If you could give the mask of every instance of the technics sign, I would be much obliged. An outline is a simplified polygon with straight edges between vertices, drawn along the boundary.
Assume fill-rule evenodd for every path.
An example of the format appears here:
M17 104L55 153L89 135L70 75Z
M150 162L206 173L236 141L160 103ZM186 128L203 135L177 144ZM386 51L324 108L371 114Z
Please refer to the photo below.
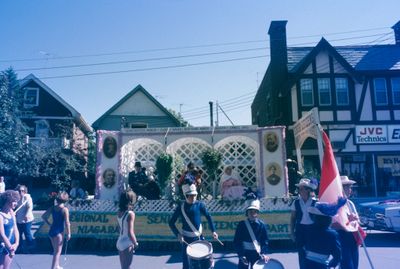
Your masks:
M355 126L355 144L379 144L396 143L400 143L400 125L367 125L363 126Z

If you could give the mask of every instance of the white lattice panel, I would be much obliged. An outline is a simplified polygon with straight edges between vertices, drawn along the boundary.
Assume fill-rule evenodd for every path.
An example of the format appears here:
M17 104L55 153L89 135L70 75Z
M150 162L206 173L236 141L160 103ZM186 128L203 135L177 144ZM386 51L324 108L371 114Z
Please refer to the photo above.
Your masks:
M143 167L149 168L151 167L154 169L156 161L159 155L164 151L162 144L155 140L150 139L146 138L141 138L139 139L135 139L130 141L122 147L121 152L121 173L124 177L128 176L129 172L133 170L135 161L140 161Z

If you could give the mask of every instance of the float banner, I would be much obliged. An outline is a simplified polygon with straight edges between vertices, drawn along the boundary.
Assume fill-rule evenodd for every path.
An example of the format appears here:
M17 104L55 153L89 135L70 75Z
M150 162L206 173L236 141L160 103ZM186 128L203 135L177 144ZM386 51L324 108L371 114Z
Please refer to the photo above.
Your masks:
M117 217L115 212L102 212L70 211L71 234L73 238L92 238L107 239L117 238L119 234L119 230L117 222ZM167 224L172 216L171 212L157 212L151 213L137 212L135 220L135 232L138 240L149 241L173 241L177 240ZM261 212L258 216L267 224L269 240L290 239L290 211L273 211L271 212ZM218 234L221 240L233 240L234 234L239 221L246 219L244 213L224 213L213 213L212 216ZM37 237L48 237L49 226L44 223L39 228L35 235ZM202 220L204 235L208 240L212 238L210 229L204 216ZM179 230L181 227L180 218L176 224Z

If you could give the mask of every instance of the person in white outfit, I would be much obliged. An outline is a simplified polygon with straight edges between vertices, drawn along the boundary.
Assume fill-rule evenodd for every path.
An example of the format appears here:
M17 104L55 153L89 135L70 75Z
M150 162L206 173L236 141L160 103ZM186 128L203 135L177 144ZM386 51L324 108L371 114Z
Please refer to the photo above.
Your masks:
M21 240L23 234L26 242L26 247L25 252L29 252L29 251L34 245L34 240L31 231L32 224L34 219L33 212L33 204L32 199L30 195L26 186L24 185L17 185L16 189L19 193L21 197L17 204L16 210L16 214L17 226L20 234ZM22 240L20 246L22 247Z
M0 193L3 193L5 190L5 181L4 176L0 176Z
M136 195L133 191L129 189L121 193L119 201L118 221L120 232L116 245L119 252L120 261L121 269L130 269L135 251L139 245L135 235L134 228L135 214L133 210L134 203L136 202Z

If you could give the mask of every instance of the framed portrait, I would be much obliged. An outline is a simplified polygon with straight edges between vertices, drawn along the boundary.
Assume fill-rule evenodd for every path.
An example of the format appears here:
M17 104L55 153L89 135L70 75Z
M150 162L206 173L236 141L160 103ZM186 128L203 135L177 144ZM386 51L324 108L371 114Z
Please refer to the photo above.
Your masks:
M266 179L269 184L274 186L280 183L282 176L282 169L279 164L275 163L270 163L266 166L266 170L265 171L267 176Z
M279 144L279 140L277 134L274 132L267 132L264 136L264 141L263 139L265 149L269 152L275 152L278 148Z
M114 170L109 168L104 171L102 177L103 175L103 185L107 188L111 188L115 185L116 181L116 174Z
M103 152L106 157L110 159L115 157L115 156L117 152L117 142L115 138L110 136L108 136L104 139L103 146Z

